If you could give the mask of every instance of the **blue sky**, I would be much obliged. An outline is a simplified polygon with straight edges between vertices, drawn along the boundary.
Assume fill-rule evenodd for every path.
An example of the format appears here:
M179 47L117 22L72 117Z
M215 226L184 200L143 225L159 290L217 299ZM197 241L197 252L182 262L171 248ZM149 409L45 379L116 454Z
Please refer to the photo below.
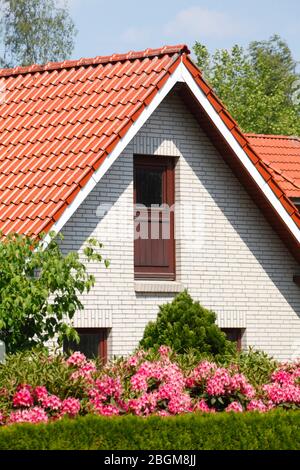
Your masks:
M167 44L187 43L191 49L193 43L197 40L207 45L212 52L217 48L227 48L236 43L246 45L252 40L266 39L274 33L280 34L288 43L296 60L300 61L300 0L209 0L188 0L184 1L176 0L151 0L147 1L129 0L118 1L110 0L69 0L70 10L79 32L77 37L73 58L88 57L143 49L149 47L157 47Z

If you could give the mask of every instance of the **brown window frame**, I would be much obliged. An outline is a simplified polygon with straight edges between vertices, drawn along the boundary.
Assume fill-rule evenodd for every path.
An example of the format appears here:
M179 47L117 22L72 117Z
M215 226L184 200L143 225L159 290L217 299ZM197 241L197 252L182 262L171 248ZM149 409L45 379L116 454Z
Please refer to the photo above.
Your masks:
M164 168L163 177L163 203L167 203L170 207L174 205L175 201L175 168L176 158L173 157L157 156L134 155L134 204L136 204L136 170L138 167L155 168ZM145 266L146 267L136 266L134 261L134 273L135 279L175 280L176 276L175 243L174 213L173 210L170 214L170 229L169 252L169 267ZM136 241L134 241L134 260L136 256Z
M104 362L102 363L106 363L108 358L107 349L107 340L109 332L109 328L75 328L75 329L79 335L82 334L91 334L100 335L100 339L98 345L98 358ZM80 351L80 344L79 342L77 350Z
M221 328L221 331L225 333L227 337L230 341L235 342L237 346L237 351L241 352L240 351L242 350L242 338L244 333L244 329L242 328L236 328L232 327L234 328ZM232 339L228 338L228 333L229 335L236 334L236 339Z

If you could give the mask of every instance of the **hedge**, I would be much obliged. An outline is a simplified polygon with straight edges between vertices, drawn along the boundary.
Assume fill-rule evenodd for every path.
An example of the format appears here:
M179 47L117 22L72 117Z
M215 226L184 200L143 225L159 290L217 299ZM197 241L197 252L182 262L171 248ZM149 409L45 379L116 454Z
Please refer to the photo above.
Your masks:
M254 412L241 414L227 413L201 415L197 414L184 415L173 417L157 417L141 418L133 416L114 417L110 418L89 415L72 420L68 419L39 425L23 424L9 426L0 428L0 450L7 450L226 450L264 450L268 449L279 450L300 450L300 413L296 411L276 411L263 414Z

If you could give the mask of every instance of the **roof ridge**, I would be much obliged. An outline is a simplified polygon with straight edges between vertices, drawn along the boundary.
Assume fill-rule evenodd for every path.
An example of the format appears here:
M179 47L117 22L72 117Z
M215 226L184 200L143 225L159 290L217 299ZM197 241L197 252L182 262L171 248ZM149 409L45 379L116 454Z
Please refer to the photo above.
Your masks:
M19 66L14 68L0 69L0 78L9 76L48 71L73 68L77 67L120 62L128 60L143 59L148 57L152 57L164 55L183 54L190 54L190 51L187 45L183 44L171 46L164 46L160 48L154 49L149 48L141 51L131 51L121 54L114 54L107 56L97 56L93 58L82 58L78 60L66 60L62 62L49 62L43 65L35 64L28 66Z
M289 140L295 140L300 141L300 137L296 136L279 135L273 134L263 134L249 133L245 133L243 134L247 137L258 138L263 138Z

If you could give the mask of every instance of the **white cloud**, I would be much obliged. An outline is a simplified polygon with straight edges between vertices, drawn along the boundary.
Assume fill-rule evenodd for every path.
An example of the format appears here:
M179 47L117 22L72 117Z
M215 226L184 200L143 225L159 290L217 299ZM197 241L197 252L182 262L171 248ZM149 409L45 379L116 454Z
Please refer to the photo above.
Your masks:
M170 37L179 37L183 38L188 36L196 38L207 37L216 37L220 38L233 36L242 31L241 25L230 16L222 11L212 10L196 6L194 6L179 12L174 19L167 23L164 28L164 34Z

